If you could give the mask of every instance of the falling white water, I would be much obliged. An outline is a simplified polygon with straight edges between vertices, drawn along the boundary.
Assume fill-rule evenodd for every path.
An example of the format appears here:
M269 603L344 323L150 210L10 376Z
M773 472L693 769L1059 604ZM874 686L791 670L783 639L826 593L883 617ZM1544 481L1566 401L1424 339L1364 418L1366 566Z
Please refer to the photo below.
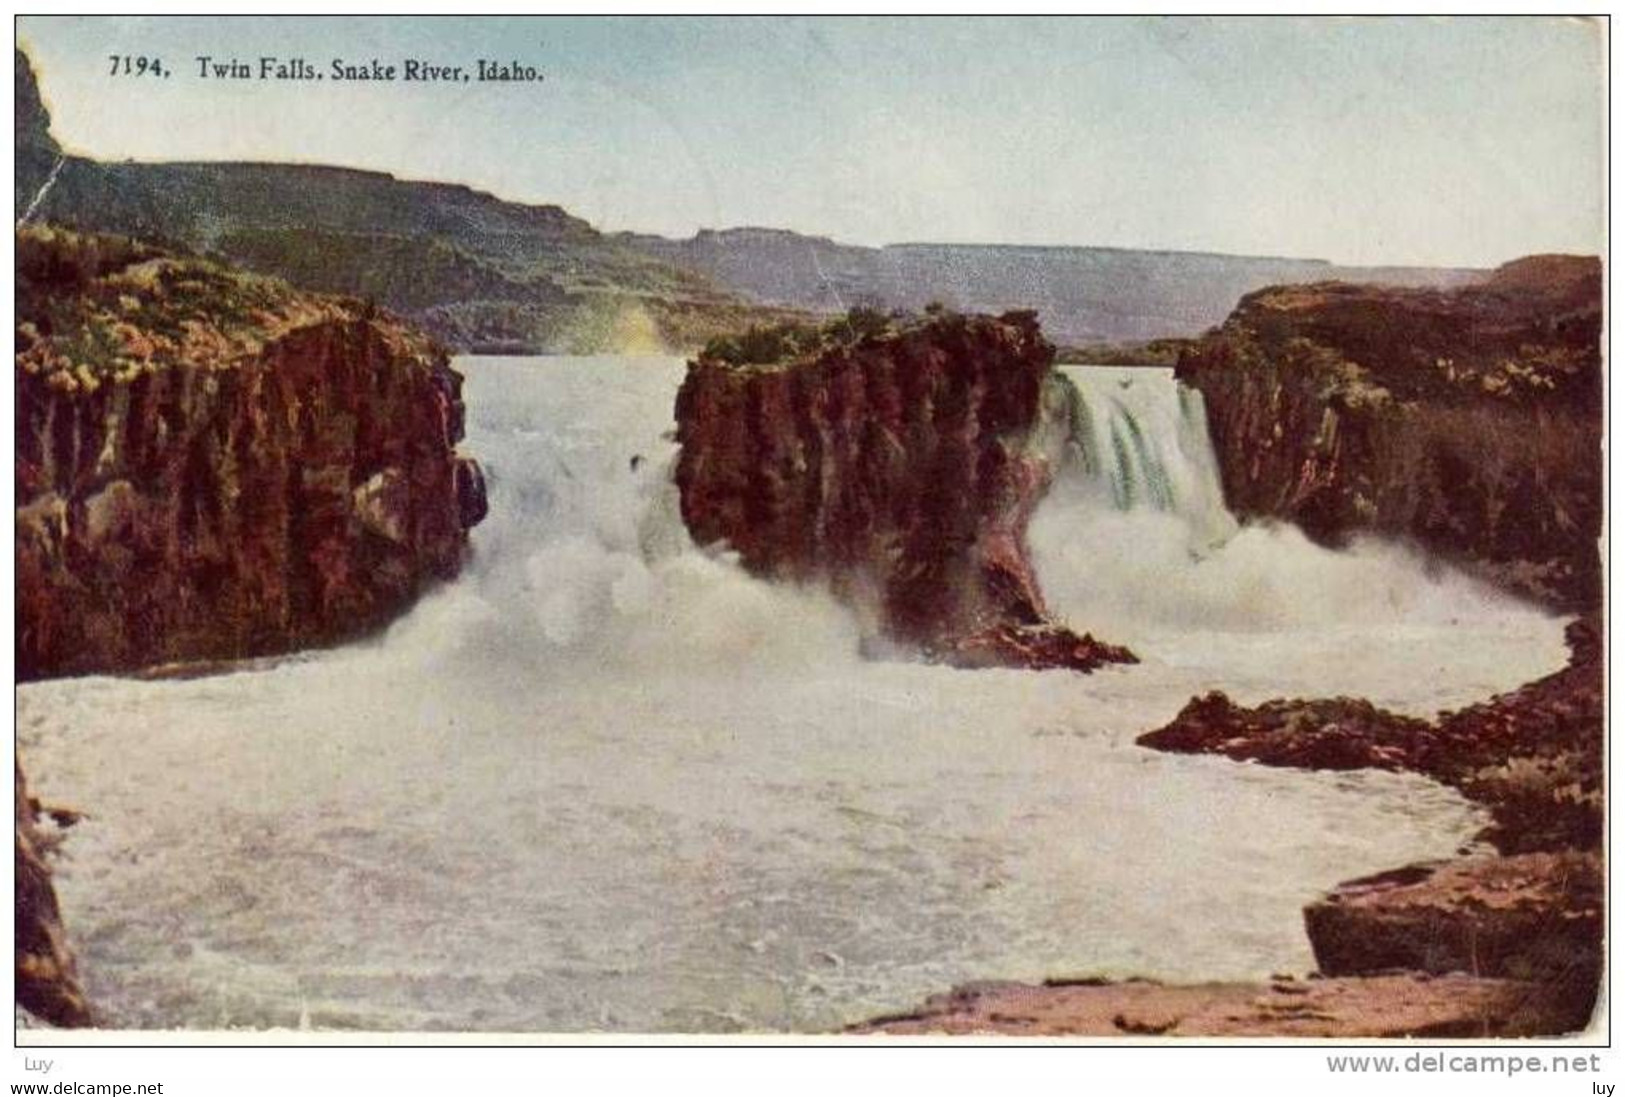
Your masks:
M1073 367L1061 367L1061 373L1070 384L1072 431L1061 460L1062 473L1054 496L1064 502L1077 502L1092 510L1176 515L1182 527L1181 538L1187 550L1201 555L1233 537L1238 525L1225 506L1217 461L1208 435L1202 393L1175 383L1169 370L1128 367Z
M493 503L468 569L374 641L282 661L269 669L187 681L69 680L23 686L18 698L21 750L37 793L91 813L70 835L58 887L92 997L115 1024L132 1027L689 1031L820 1030L906 1006L964 980L1091 974L1241 979L1311 967L1300 906L1336 880L1454 851L1482 822L1454 793L1412 776L1302 773L1144 751L1133 737L1166 721L1195 692L1222 686L1241 698L1351 690L1423 712L1517 684L1561 664L1560 623L1384 548L1329 554L1285 530L1237 530L1216 507L1206 434L1165 373L1083 376L1094 428L1125 460L1071 468L1040 512L1032 535L1044 587L1077 627L1135 644L1146 662L1092 674L973 671L862 660L855 617L819 592L760 582L687 540L669 479L671 407L682 366L668 359L467 359L470 449L487 464Z
M1050 606L1076 626L1132 647L1146 659L1203 671L1219 687L1244 696L1351 693L1422 716L1505 687L1509 667L1560 665L1564 655L1557 626L1537 611L1399 545L1366 539L1339 553L1316 546L1292 525L1239 525L1226 509L1200 392L1175 383L1170 369L1067 367L1077 395L1073 439L1056 484L1036 515L1028 538Z

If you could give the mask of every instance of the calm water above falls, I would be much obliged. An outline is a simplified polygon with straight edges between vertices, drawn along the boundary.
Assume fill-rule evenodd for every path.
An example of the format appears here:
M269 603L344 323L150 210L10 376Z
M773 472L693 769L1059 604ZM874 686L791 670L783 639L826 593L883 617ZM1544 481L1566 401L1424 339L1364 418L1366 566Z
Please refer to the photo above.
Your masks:
M1090 423L1033 527L1034 554L1051 601L1081 629L1134 645L1146 663L1080 676L862 662L853 617L815 592L761 583L687 543L667 478L677 361L605 359L467 359L470 440L492 479L492 507L469 570L374 642L282 662L269 670L175 683L90 679L33 684L18 691L21 745L38 793L92 813L71 835L58 886L93 997L127 1027L296 1026L395 1029L722 1031L825 1028L908 1005L960 981L1090 973L1188 978L1251 977L1311 966L1298 908L1333 881L1454 850L1480 823L1455 794L1414 777L1299 773L1142 751L1132 737L1167 720L1192 693L1222 686L1240 699L1351 691L1422 714L1514 685L1562 664L1561 624L1379 545L1332 555L1289 531L1237 530L1219 507L1199 411L1163 371L1074 371Z

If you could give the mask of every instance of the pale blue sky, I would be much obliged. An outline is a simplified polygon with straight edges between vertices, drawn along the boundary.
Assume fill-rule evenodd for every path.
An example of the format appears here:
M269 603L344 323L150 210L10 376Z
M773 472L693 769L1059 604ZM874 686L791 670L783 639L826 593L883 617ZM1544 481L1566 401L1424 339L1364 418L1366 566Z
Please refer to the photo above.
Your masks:
M1562 19L1385 20L1247 19L413 19L32 17L19 20L19 41L34 58L60 141L107 159L262 159L336 163L468 183L514 200L557 203L603 227L686 235L697 228L768 224L865 243L931 241L1117 245L1320 257L1344 262L1490 265L1531 251L1601 251L1604 155L1600 63L1605 40L1598 25ZM199 81L194 56L303 56L313 61L420 58L448 64L514 58L546 71L542 85L372 86ZM154 84L108 78L109 53L160 54L177 74Z

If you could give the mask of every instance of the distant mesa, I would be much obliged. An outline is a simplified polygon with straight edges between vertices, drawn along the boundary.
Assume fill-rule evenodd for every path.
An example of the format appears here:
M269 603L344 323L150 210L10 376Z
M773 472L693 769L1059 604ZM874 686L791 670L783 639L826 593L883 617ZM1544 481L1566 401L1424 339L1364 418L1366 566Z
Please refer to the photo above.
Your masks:
M104 163L74 155L60 159L28 59L17 53L17 216L38 198L30 218L88 231L119 233L229 261L321 291L368 297L413 319L455 351L507 353L684 353L744 324L838 314L857 304L917 311L935 299L966 313L1033 308L1053 339L1073 346L1195 336L1221 321L1240 296L1272 283L1330 279L1443 287L1467 284L1483 272L1425 268L1344 268L1317 261L1122 249L914 243L869 249L772 227L705 230L684 241L637 233L605 234L557 206L507 202L467 186L396 179L389 174L333 167L243 163ZM629 312L648 319L629 332L623 317Z
M1016 308L1032 308L1053 340L1074 346L1196 336L1223 320L1240 296L1271 284L1328 280L1439 287L1466 285L1483 276L1483 271L1450 268L1340 267L1325 261L1099 247L908 243L877 248L839 244L826 237L755 227L702 231L684 241L630 233L620 238L655 257L705 273L725 288L769 304L835 314L855 305L918 311L935 300L962 312L996 313Z

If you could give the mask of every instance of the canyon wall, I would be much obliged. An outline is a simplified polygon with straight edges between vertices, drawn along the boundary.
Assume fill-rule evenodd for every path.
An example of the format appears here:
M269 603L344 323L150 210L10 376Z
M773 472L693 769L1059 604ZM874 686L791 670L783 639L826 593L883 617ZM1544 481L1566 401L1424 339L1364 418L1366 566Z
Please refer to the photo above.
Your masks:
M1111 248L910 243L871 249L779 229L703 230L688 240L601 231L558 205L514 203L468 187L315 164L99 161L58 149L28 55L15 53L17 160L14 191L18 217L43 193L31 220L162 241L317 291L369 297L406 316L458 351L473 353L638 353L694 346L743 324L835 312L857 302L915 310L937 299L966 312L1036 308L1053 337L1074 345L1196 335L1219 320L1239 295L1273 283L1324 279L1431 286L1464 285L1483 273L1466 269L1341 267L1315 260ZM60 74L41 70L47 94Z
M484 516L483 482L477 465L455 453L463 428L460 379L436 344L362 302L297 292L282 283L175 256L120 238L27 227L17 232L16 466L17 665L19 678L124 670L171 661L245 657L334 642L385 623L431 582L455 575L466 549L466 529Z
M464 185L398 178L382 172L296 163L100 161L59 149L30 57L15 51L15 216L85 232L123 234L204 255L317 292L350 295L377 301L460 352L475 353L665 353L668 347L689 348L744 323L789 315L722 289L698 271L661 261L554 205L514 203ZM47 96L61 73L42 72Z
M622 238L653 257L703 273L723 287L764 303L831 313L855 303L914 311L936 300L959 311L996 313L1011 308L1034 309L1052 340L1076 346L1198 335L1220 321L1241 295L1279 282L1336 281L1442 287L1469 284L1486 272L1456 268L1338 266L1322 260L1107 247L911 242L869 248L781 229L742 227L701 231L686 240L625 233Z
M42 808L30 795L19 760L14 763L15 831L15 1003L40 1019L62 1027L81 1027L92 1023L92 1016L79 981L75 957L67 942L51 870L45 858L55 844L55 835L48 833L41 823Z
M939 314L901 325L871 315L864 331L843 320L822 331L761 338L692 361L676 402L681 453L676 473L686 525L699 544L726 542L752 572L779 579L827 582L852 604L874 611L876 635L955 664L1090 668L1101 662L1132 660L1128 653L1076 635L1050 621L1027 554L1024 530L1052 475L1043 433L1068 407L1052 367L1054 353L1030 312L992 318Z
M1336 545L1361 532L1401 538L1527 595L1566 609L1595 606L1601 592L1602 457L1601 278L1597 259L1540 255L1508 264L1482 284L1447 292L1327 283L1274 287L1246 296L1224 324L1184 352L1176 373L1203 392L1228 504L1239 517L1289 519L1322 543Z

